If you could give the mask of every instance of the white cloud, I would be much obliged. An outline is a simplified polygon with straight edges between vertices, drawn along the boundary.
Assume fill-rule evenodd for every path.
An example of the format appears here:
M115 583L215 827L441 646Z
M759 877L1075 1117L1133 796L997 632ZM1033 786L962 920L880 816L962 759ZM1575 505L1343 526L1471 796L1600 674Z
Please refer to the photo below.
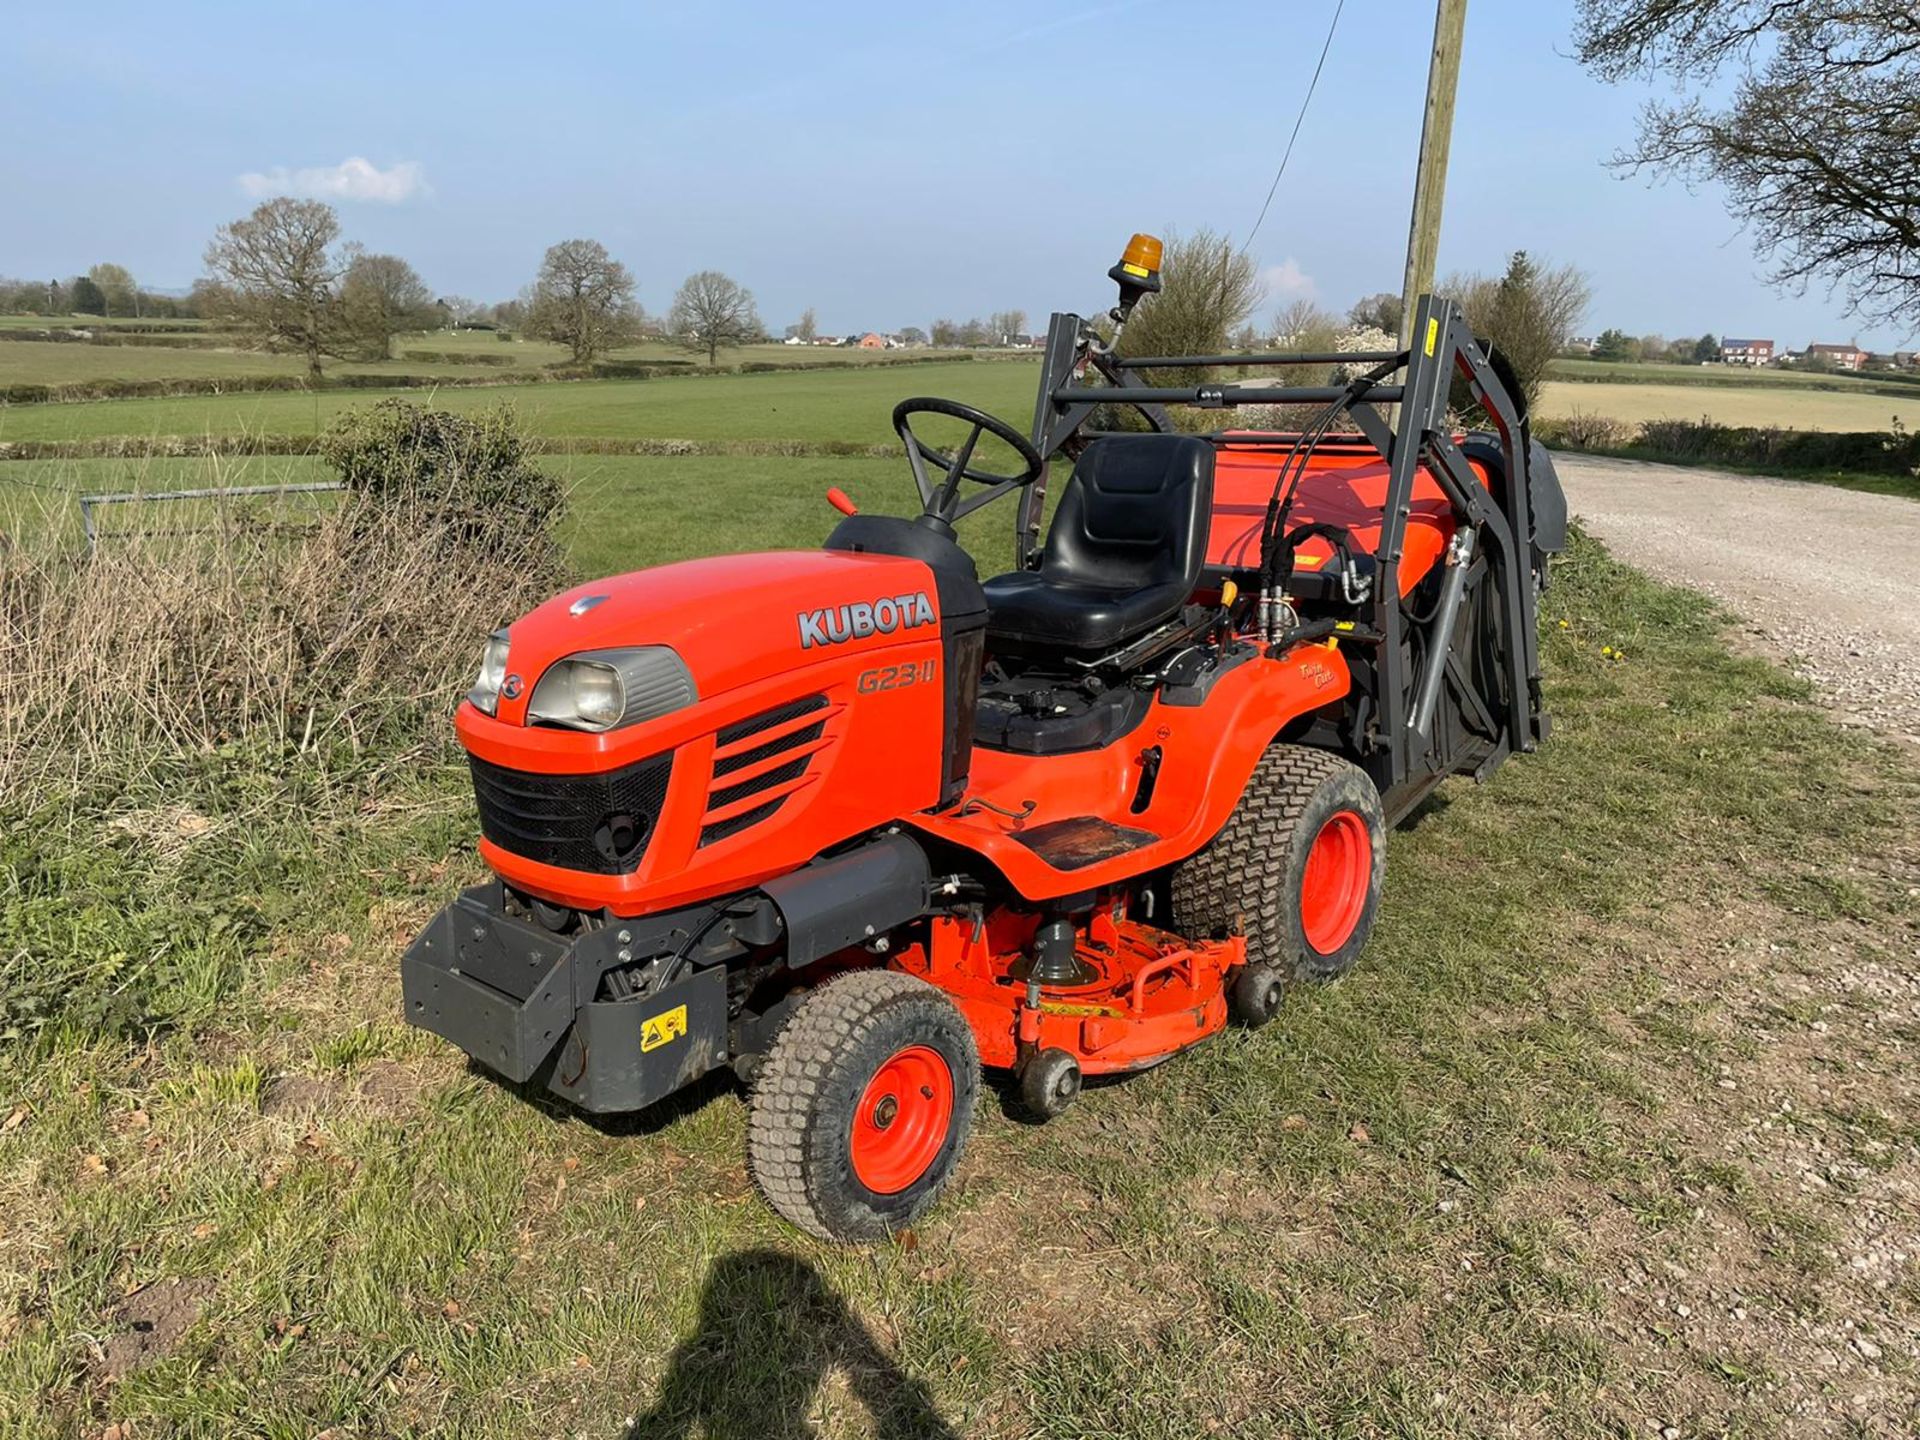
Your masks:
M1313 299L1317 297L1318 291L1316 282L1302 270L1296 259L1288 257L1281 264L1266 268L1259 275L1269 300Z
M423 169L413 161L397 162L384 171L363 157L352 156L335 165L295 169L279 166L260 172L248 172L238 177L239 188L257 199L285 195L334 201L398 204L428 192Z

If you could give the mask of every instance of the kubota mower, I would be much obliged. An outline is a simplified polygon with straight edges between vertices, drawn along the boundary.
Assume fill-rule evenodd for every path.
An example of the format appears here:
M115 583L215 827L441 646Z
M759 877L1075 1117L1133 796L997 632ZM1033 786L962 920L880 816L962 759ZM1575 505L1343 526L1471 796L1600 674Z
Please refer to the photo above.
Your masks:
M1026 1107L1050 1117L1074 1100L1083 1078L1155 1066L1234 1021L1261 1025L1294 981L1339 976L1367 942L1382 888L1386 830L1450 774L1486 774L1545 737L1536 655L1535 596L1566 526L1557 479L1492 359L1447 300L1425 298L1405 353L1127 357L1079 315L1052 316L1031 432L948 400L908 399L893 414L925 508L911 519L858 513L850 501L821 549L686 561L576 587L494 635L455 728L469 755L490 882L462 893L413 944L402 961L405 1013L514 1083L537 1085L593 1113L639 1110L722 1065L750 1085L749 1160L757 1183L779 1213L816 1236L877 1238L919 1216L949 1177L966 1142L982 1066L1013 1072ZM1015 568L982 584L954 523L1001 496L1017 501ZM1170 408L1229 411L1242 404L1318 406L1300 431L1183 433ZM1330 384L1154 386L1152 370L1249 371L1275 365L1323 367ZM1158 283L1159 242L1137 236L1116 268L1115 328ZM1447 409L1455 385L1488 419L1486 433L1454 434ZM1019 456L1011 473L983 470L974 457L988 435ZM965 440L941 452L923 434L933 415L961 421ZM1042 533L1049 472L1072 462Z

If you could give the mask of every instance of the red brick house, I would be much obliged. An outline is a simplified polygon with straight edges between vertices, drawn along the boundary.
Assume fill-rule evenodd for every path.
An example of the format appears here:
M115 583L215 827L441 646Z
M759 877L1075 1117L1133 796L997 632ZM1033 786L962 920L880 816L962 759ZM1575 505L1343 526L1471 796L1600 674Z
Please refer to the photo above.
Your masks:
M1810 344L1806 353L1809 359L1823 362L1838 370L1858 371L1864 368L1869 358L1869 353L1859 348L1856 344L1849 343L1844 345L1820 344Z

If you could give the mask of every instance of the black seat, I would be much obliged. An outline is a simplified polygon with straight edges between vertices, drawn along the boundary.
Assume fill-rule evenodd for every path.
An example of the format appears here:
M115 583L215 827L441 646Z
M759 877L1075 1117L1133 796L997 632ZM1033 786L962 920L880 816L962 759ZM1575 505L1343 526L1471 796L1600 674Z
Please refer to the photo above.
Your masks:
M989 641L1090 651L1113 649L1176 616L1197 585L1205 562L1214 476L1214 449L1208 442L1188 435L1145 434L1099 438L1082 453L1059 500L1038 571L1008 573L985 582Z

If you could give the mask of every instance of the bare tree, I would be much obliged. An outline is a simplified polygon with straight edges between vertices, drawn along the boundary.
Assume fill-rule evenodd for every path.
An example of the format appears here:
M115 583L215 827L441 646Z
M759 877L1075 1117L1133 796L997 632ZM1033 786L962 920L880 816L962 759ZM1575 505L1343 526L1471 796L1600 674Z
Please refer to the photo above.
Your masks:
M804 311L800 320L793 329L793 334L803 342L811 344L817 335L817 319L815 309L810 306Z
M670 334L687 349L706 351L710 364L716 363L718 350L761 338L764 332L751 292L720 272L708 270L691 275L679 288L670 311L668 326Z
M1225 349L1232 334L1249 319L1264 298L1254 259L1236 249L1229 237L1203 228L1184 238L1171 233L1165 244L1161 268L1162 290L1139 303L1126 327L1120 344L1123 354L1146 355L1212 354ZM1153 383L1180 386L1198 384L1203 375L1194 371L1161 370L1153 372Z
M249 216L220 227L205 254L205 265L229 295L233 318L268 344L284 346L306 356L310 377L320 378L322 356L338 354L338 331L334 311L342 263L332 250L340 232L335 211L323 202L282 197L262 203Z
M1027 314L1024 310L1010 309L990 315L988 326L992 334L992 344L1007 345L1026 333Z
M433 322L431 293L411 266L398 256L355 252L346 269L339 288L340 322L362 358L384 360L390 358L393 337L401 331L424 328Z
M1330 351L1339 332L1340 323L1336 317L1311 300L1303 297L1293 300L1279 310L1274 317L1274 335L1277 343L1286 350L1301 351Z
M1920 34L1920 10L1912 0L1580 0L1575 38L1579 60L1606 80L1666 76L1687 92L1678 102L1651 101L1643 110L1636 145L1615 157L1618 166L1722 183L1730 211L1752 227L1758 253L1777 258L1772 279L1787 289L1822 280L1843 291L1853 312L1910 326L1920 321ZM1735 78L1725 100L1701 97L1728 72Z
M582 364L631 337L638 318L633 277L623 264L612 259L603 245L596 241L576 238L548 248L535 283L525 297L527 333L568 345L574 364Z

